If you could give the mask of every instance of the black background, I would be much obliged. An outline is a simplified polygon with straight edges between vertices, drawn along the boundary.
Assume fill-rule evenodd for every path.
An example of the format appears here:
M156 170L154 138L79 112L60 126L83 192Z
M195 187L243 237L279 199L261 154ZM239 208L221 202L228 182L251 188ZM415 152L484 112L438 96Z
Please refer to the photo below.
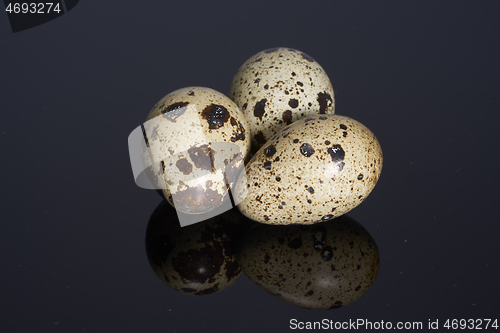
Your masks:
M87 0L54 21L13 34L5 14L0 14L1 120L0 332L286 332L293 317L301 321L323 320L418 321L499 317L499 202L500 38L499 3L495 1L351 1L215 2L123 1L111 3ZM230 288L212 296L192 297L175 292L160 282L148 264L144 246L147 221L160 200L156 192L139 188L134 183L126 143L129 133L142 123L152 106L167 93L185 86L207 86L227 94L232 77L247 58L261 50L279 46L296 48L314 57L329 75L335 90L336 113L354 118L369 127L377 135L385 155L381 180L367 200L348 214L364 226L377 241L382 261L376 282L364 297L342 309L326 311L303 310L273 297L243 276Z

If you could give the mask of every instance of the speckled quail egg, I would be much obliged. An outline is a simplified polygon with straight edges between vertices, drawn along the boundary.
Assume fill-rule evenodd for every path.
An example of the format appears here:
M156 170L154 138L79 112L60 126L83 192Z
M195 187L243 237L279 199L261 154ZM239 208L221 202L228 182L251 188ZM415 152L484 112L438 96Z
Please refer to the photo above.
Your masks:
M316 115L299 120L285 128L269 140L252 158L246 165L246 177L245 182L238 180L234 192L239 203L238 207L243 214L256 221L269 224L310 224L327 220L343 215L363 202L374 188L381 174L383 157L381 148L374 134L364 125L353 119L338 115Z
M368 232L358 223L345 215L330 221L310 226L274 226L261 224L253 228L246 234L237 259L245 274L255 283L271 294L294 305L312 309L329 309L343 307L355 301L365 294L373 284L379 269L379 253L375 242Z
M234 102L224 95L210 88L196 87L187 87L173 92L162 98L151 110L144 124L143 131L145 142L143 152L144 165L150 165L149 174L157 188L161 189L164 196L176 209L189 214L202 214L214 209L227 199L227 189L234 183L239 173L244 167L244 161L248 160L250 152L249 126L243 114Z
M247 60L240 68L234 77L230 88L229 97L241 108L249 123L252 140L252 144L257 148L261 146L280 130L298 119L315 114L334 114L334 91L329 78L321 66L310 56L297 50L288 48L273 48L258 53Z
M242 234L248 227L239 212L234 209L211 219L190 226L180 227L176 212L166 201L162 201L157 207L150 218L146 233L146 250L151 267L162 282L173 289L185 294L198 296L212 294L222 290L233 284L241 274L241 270L236 261L235 249Z

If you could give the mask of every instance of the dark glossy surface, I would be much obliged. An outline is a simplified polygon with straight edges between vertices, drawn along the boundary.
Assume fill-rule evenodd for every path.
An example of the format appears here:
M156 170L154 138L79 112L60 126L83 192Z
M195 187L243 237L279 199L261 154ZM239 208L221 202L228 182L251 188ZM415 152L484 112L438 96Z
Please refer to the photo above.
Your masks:
M362 297L370 288L375 280L379 269L380 259L376 243L369 233L356 221L345 215L338 218L312 225L292 225L282 226L259 224L246 232L237 255L237 261L246 276L269 293L291 304L305 308L322 310L335 309L348 305Z
M351 2L288 2L277 5L256 1L236 6L233 1L215 5L209 2L185 3L121 1L119 6L82 0L72 11L46 24L12 35L5 16L0 18L1 100L0 140L1 144L0 267L0 332L287 332L290 319L347 321L362 318L374 321L418 321L499 317L499 231L498 221L500 90L499 4L495 1L438 3L369 1ZM379 273L372 287L362 298L343 308L330 311L314 311L293 306L273 297L243 275L228 289L207 297L188 297L165 286L150 268L145 248L145 236L148 219L160 200L154 190L143 190L134 185L127 147L127 135L143 122L151 108L163 95L184 86L207 86L226 93L239 66L254 53L277 46L296 48L316 59L327 72L335 89L336 113L358 119L375 133L384 151L384 171L369 198L348 215L364 226L377 242L381 260Z
M146 233L146 251L151 267L161 281L171 288L184 294L198 296L212 295L229 287L241 276L242 271L236 259L236 250L242 237L251 224L236 209L232 209L222 214L195 224L182 227L175 209L164 199L155 209L149 220Z

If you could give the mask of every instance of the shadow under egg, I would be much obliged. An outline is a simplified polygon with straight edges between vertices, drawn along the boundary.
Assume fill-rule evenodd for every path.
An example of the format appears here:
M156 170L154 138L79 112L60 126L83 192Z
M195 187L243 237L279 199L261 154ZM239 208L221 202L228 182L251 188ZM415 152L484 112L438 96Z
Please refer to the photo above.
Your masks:
M241 274L241 269L236 261L236 245L243 231L249 228L249 223L235 208L215 217L189 226L181 227L179 221L176 210L163 200L152 213L146 231L146 251L150 265L160 280L173 289L185 294L198 296L214 294L225 289L235 282Z
M311 309L331 309L343 307L362 297L371 287L378 273L380 261L378 249L374 240L364 227L354 220L344 215L332 220L312 225L298 225L280 226L260 224L254 227L245 236L239 249L238 261L244 272L252 281L271 294L293 305Z

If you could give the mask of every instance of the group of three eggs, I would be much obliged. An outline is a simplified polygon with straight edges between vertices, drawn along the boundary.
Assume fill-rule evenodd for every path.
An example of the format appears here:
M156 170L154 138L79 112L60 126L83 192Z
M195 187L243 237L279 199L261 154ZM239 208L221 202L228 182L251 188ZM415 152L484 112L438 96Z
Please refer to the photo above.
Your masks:
M345 116L335 115L334 89L326 73L316 61L305 53L289 48L275 48L260 52L248 59L240 68L232 81L228 96L209 88L197 87L182 88L163 97L153 108L147 117L143 130L149 158L159 163L151 163L154 180L169 203L182 213L197 214L209 212L222 204L231 192L233 201L244 215L257 222L276 225L309 224L329 220L342 215L359 205L370 193L379 179L382 167L382 150L374 134L360 122Z

